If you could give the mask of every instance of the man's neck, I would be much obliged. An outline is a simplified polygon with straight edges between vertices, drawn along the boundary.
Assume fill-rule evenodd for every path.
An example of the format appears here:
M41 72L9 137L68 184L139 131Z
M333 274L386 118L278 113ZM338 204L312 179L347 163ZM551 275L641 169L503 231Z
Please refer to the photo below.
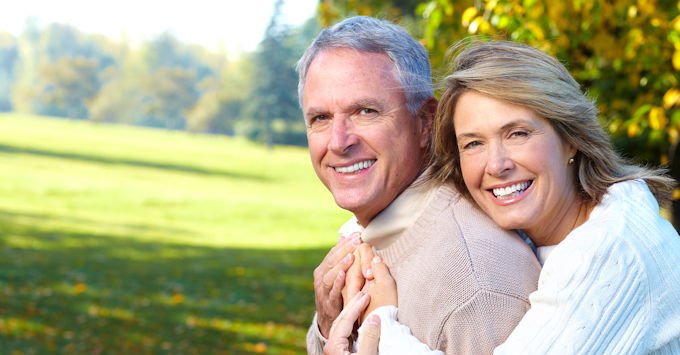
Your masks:
M362 239L371 244L378 249L383 248L392 243L405 230L410 227L421 214L426 207L435 189L435 183L422 181L424 174L422 174L408 187L386 208L378 214L368 223L364 227L362 234Z

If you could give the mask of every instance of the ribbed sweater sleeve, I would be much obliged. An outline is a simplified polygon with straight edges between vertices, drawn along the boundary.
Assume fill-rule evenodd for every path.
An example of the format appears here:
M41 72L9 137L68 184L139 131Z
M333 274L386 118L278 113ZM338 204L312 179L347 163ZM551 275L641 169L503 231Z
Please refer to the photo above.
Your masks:
M441 337L438 342L437 349L446 349L446 354L490 354L498 343L503 341L511 329L506 325L515 323L523 316L526 305L524 301L516 297L510 296L495 292L481 291L468 302L451 314L441 328ZM398 321L396 308L392 306L385 306L377 309L373 312L381 317L381 326L380 355L425 355L444 354L444 352L428 347L412 334L409 328Z

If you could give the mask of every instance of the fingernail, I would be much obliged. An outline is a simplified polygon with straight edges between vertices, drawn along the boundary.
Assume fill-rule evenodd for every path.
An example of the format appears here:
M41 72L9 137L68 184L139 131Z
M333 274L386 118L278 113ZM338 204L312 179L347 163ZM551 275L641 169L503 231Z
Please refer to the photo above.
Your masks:
M372 263L376 264L381 262L383 260L380 258L381 257L376 255L372 260Z
M379 325L380 323L380 319L378 315L374 314L370 316L369 316L367 320L366 321L367 324L374 325Z
M360 236L356 235L358 236L353 237L353 239L351 241L352 244L356 246L356 245L360 244L361 240Z
M371 277L373 275L372 268L371 270L370 268L366 270L366 277Z
M346 263L346 264L351 262L352 255L353 254L349 253L344 257L343 262Z

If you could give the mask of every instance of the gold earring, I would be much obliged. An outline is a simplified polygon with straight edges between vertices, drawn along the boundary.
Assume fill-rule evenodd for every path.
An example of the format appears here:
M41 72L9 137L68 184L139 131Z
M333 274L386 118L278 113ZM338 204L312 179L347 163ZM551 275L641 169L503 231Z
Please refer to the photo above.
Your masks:
M572 156L570 159L569 157L568 163L569 165L573 165L575 161L575 160Z

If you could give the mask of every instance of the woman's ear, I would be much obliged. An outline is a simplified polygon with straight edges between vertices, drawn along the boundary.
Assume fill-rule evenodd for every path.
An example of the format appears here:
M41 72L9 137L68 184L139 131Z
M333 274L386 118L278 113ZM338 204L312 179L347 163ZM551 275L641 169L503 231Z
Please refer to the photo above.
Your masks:
M568 159L570 159L575 158L578 152L578 150L573 146L571 144L565 143L566 149L566 155Z

